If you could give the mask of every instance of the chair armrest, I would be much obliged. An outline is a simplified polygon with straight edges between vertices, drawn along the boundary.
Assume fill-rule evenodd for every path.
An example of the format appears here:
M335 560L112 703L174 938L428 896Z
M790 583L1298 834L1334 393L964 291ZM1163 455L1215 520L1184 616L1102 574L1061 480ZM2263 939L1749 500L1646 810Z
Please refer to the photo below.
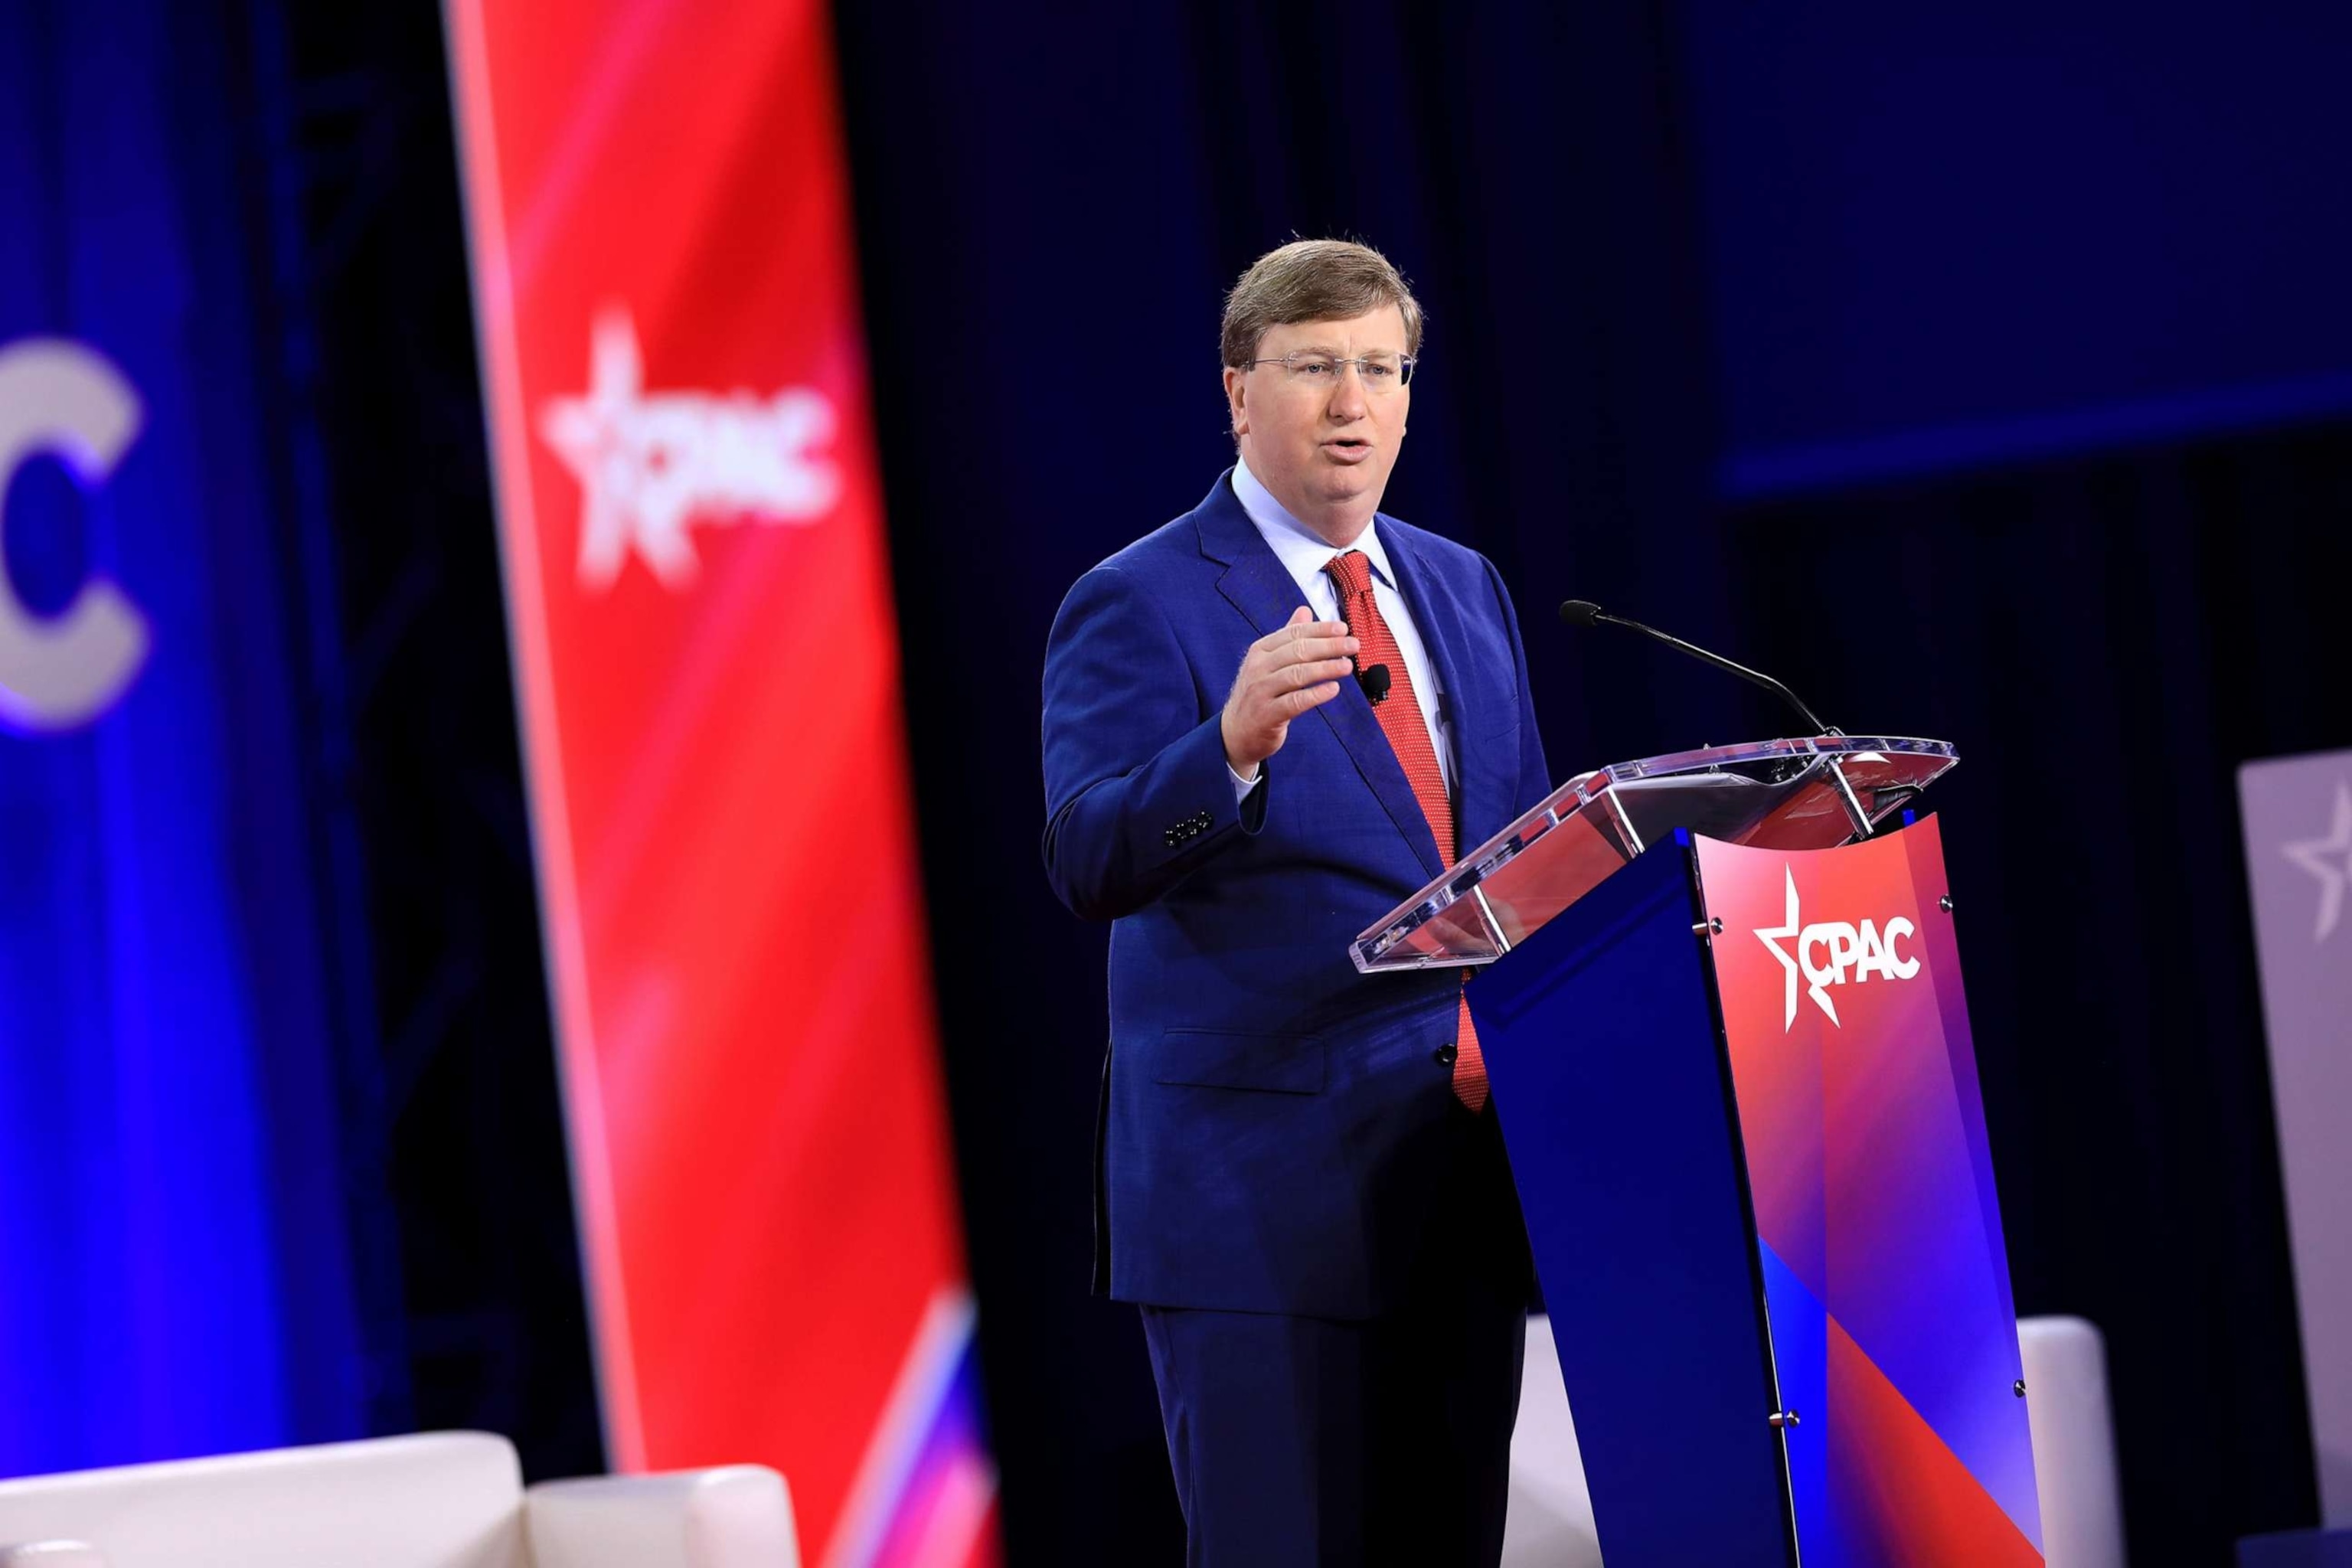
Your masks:
M742 1465L646 1476L589 1478L542 1483L528 1489L524 1503L534 1568L799 1568L799 1556L790 1497L782 1476L762 1466Z
M2075 1316L2021 1318L2019 1334L2044 1544L2049 1562L2068 1568L2124 1568L2126 1559L2121 1503L2103 1339L2095 1325Z
M54 1540L17 1544L0 1544L0 1568L107 1568L105 1557L95 1547L79 1541Z

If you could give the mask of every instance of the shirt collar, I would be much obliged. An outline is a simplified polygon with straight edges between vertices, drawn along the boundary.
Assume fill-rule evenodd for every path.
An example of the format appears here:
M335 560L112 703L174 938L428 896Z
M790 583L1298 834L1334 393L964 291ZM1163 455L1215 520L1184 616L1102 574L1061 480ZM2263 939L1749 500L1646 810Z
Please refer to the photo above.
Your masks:
M1251 471L1246 463L1237 454L1233 474L1233 489L1247 516L1295 580L1304 583L1321 576L1330 559L1342 552L1294 517ZM1393 590L1397 584L1375 520L1349 548L1364 552L1377 578Z

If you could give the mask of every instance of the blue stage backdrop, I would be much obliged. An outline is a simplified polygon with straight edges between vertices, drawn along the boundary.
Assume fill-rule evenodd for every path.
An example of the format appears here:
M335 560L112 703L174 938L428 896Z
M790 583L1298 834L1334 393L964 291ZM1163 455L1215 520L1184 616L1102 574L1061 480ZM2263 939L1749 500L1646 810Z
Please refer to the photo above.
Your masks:
M2338 303L2352 258L2352 203L2341 198L2343 65L2352 55L2352 6L2307 3L2241 7L2169 5L2054 6L2031 0L1985 0L1962 14L1845 0L1796 5L1687 0L1680 33L1722 432L1718 483L1738 500L2343 416L2352 405L2352 314Z
M272 316L269 165L253 153L272 118L249 84L257 40L236 18L172 0L37 1L0 10L0 489L6 570L0 595L0 1473L16 1473L358 1435L390 1388L371 1374L341 1180L340 1045L368 1010L340 956L351 927L336 892L352 879L337 834L317 717L333 707L314 647L317 560L302 544L299 426L272 409L270 388L292 340Z

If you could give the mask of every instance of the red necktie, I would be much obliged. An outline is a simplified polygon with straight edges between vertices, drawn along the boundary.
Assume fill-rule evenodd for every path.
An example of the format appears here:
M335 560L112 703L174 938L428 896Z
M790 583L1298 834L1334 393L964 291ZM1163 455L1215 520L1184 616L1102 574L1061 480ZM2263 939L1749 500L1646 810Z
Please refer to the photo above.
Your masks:
M1402 652L1375 600L1370 559L1362 551L1350 551L1335 557L1324 567L1337 587L1340 615L1360 643L1359 668L1386 664L1391 680L1385 699L1373 709L1447 863L1458 857L1457 826L1432 739ZM1459 1006L1457 1052L1451 1079L1455 1095L1473 1111L1481 1110L1488 1098L1487 1076L1465 996Z

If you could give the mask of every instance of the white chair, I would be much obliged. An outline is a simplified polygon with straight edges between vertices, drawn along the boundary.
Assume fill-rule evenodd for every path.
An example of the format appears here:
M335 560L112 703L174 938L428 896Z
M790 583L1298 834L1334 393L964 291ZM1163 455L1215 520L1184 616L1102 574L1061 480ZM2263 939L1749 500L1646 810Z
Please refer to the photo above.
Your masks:
M2126 1563L2121 1505L2103 1339L2095 1325L2077 1316L2023 1318L2018 1323L2048 1568L2123 1568Z
M2124 1568L2122 1525L2102 1338L2095 1326L2079 1317L2021 1319L2019 1331L2048 1568ZM1510 1492L1502 1563L1505 1568L1601 1568L1602 1562L1573 1420L1560 1380L1558 1352L1547 1317L1529 1319L1522 1397L1512 1445Z
M47 1542L31 1543L0 1550L0 1568L107 1568L104 1557L84 1542Z
M1590 1495L1573 1420L1562 1383L1557 1347L1547 1315L1528 1319L1521 1399L1512 1441L1503 1568L1601 1568L1601 1562Z
M762 1467L738 1466L656 1476L585 1479L523 1488L515 1450L502 1436L443 1432L0 1481L0 1568L799 1568L792 1510L782 1477Z

